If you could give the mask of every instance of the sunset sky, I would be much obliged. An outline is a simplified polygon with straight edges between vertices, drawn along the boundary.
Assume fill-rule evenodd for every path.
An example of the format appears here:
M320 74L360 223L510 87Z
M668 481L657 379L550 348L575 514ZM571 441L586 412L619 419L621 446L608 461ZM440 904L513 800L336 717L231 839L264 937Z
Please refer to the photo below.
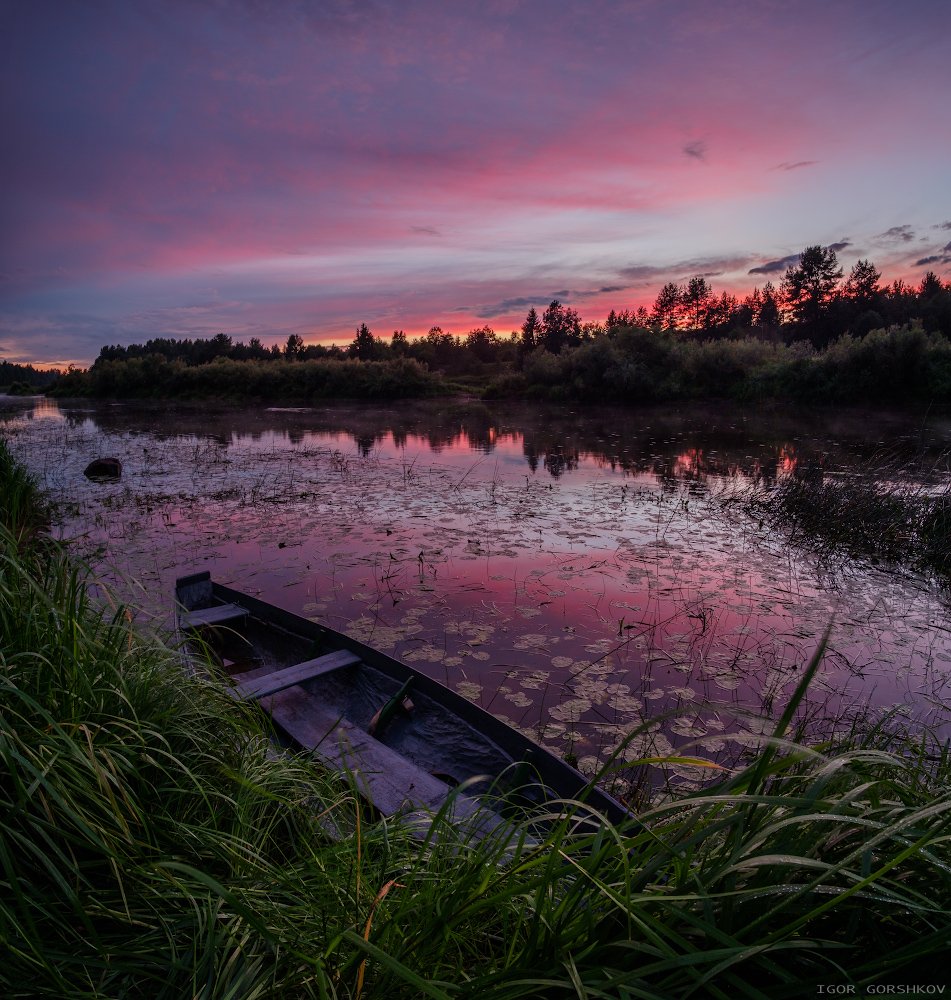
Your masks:
M595 321L610 310L651 303L662 283L704 273L715 289L743 293L771 278L778 285L788 261L808 244L836 245L846 272L859 257L871 259L886 275L916 283L929 268L951 279L951 3L946 0L748 0L634 0L630 2L269 0L67 2L0 0L0 359L89 364L103 344L229 333L237 339L349 341L361 321L387 339L397 327L413 335L437 324L456 334L487 323L504 335L556 296Z

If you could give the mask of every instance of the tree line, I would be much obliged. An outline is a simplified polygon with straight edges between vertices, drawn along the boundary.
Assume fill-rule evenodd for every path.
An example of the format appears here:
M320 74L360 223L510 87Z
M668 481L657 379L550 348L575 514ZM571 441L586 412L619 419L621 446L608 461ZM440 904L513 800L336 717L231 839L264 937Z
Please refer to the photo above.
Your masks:
M348 346L305 344L300 334L291 334L283 345L267 347L255 336L246 344L221 333L209 339L153 338L142 344L103 346L96 363L127 360L156 354L194 366L221 360L296 361L324 359L378 361L407 357L449 375L480 373L486 366L521 367L526 356L539 349L555 355L625 327L697 335L713 339L750 337L783 342L805 341L822 348L842 334L864 337L871 330L918 322L925 331L951 336L951 287L930 270L915 289L901 280L883 285L880 271L868 260L858 260L846 278L833 248L816 245L805 248L796 263L788 267L778 288L768 281L741 299L725 291L717 293L704 275L696 275L683 283L669 282L660 289L651 309L611 310L603 323L584 322L577 310L554 299L541 314L532 306L519 330L504 337L487 325L458 337L434 325L424 336L412 339L399 329L388 339L373 334L364 322Z
M726 292L717 295L702 274L691 278L685 284L667 283L662 287L651 309L609 315L607 327L626 325L688 331L723 336L743 332L789 342L802 339L822 348L842 333L862 336L875 329L918 321L926 332L939 332L951 338L951 283L944 285L934 272L928 271L917 288L910 288L902 279L883 286L881 272L867 259L857 261L846 279L833 248L816 245L805 248L797 262L788 267L778 288L768 281L741 300Z
M41 391L52 385L63 373L57 369L40 370L29 364L25 365L4 360L0 360L0 387L5 387L7 392L14 395L19 394L28 394Z
M888 366L891 349L928 357L920 364L942 366L951 340L951 285L929 271L915 288L899 280L883 285L880 271L868 260L859 260L846 277L833 248L808 246L775 287L771 281L742 298L714 290L703 274L662 286L652 307L610 312L603 323L585 322L577 310L555 299L541 312L531 307L519 329L502 336L486 324L458 337L434 325L424 336L411 338L399 329L389 338L375 335L364 322L347 345L306 344L298 334L291 334L282 345L265 346L258 337L240 343L223 333L209 339L154 338L142 344L103 347L89 372L68 372L55 388L56 395L203 395L306 399L343 395L366 396L429 394L461 387L489 394L622 400L692 398L699 394L760 398L772 391L801 398L864 399L875 378L857 382L816 375L825 363L820 357ZM944 397L944 375L922 383L916 374L904 378L901 399L923 391ZM917 331L925 338L897 336L900 330Z

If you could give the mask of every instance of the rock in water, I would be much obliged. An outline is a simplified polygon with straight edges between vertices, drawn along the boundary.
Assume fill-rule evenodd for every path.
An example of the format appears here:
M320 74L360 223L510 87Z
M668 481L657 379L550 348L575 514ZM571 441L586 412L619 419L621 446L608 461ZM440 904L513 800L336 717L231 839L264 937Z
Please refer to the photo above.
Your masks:
M103 457L89 463L84 471L84 475L91 480L102 481L116 481L120 479L122 471L122 463L117 457Z

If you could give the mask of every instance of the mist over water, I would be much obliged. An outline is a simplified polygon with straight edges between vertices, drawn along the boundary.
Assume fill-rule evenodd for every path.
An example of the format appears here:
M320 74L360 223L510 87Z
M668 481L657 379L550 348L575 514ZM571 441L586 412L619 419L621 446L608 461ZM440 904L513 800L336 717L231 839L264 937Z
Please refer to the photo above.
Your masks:
M914 475L926 489L946 483L949 422L863 413L755 413L724 407L574 410L528 406L441 403L317 408L205 407L0 400L0 430L64 511L57 533L72 539L119 595L138 605L156 628L169 628L174 577L208 568L214 577L384 649L449 685L590 770L634 731L623 756L630 760L682 750L715 761L756 742L783 708L828 625L831 641L803 714L816 733L843 724L853 710L898 711L895 719L951 733L951 623L946 590L933 580L848 559L820 560L807 538L774 529L751 512L749 496L807 468L834 477L885 459L895 477ZM88 461L114 455L124 463L119 483L92 483L82 475ZM679 781L698 777L689 767L676 766Z

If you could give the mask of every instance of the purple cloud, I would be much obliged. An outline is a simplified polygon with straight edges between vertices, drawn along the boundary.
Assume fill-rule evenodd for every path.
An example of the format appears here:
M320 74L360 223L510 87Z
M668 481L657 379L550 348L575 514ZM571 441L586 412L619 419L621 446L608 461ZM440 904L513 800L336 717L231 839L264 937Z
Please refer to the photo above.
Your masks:
M790 267L795 267L799 263L801 255L797 253L792 255L768 262L750 269L747 273L751 275L767 275L785 271Z
M820 162L816 160L803 160L792 162L783 162L771 168L772 170L791 171L810 167Z
M879 234L877 238L886 241L911 242L915 236L912 226L906 224L892 227L884 232Z
M705 140L694 140L684 145L682 149L683 153L688 157L702 162L706 160L708 145Z

